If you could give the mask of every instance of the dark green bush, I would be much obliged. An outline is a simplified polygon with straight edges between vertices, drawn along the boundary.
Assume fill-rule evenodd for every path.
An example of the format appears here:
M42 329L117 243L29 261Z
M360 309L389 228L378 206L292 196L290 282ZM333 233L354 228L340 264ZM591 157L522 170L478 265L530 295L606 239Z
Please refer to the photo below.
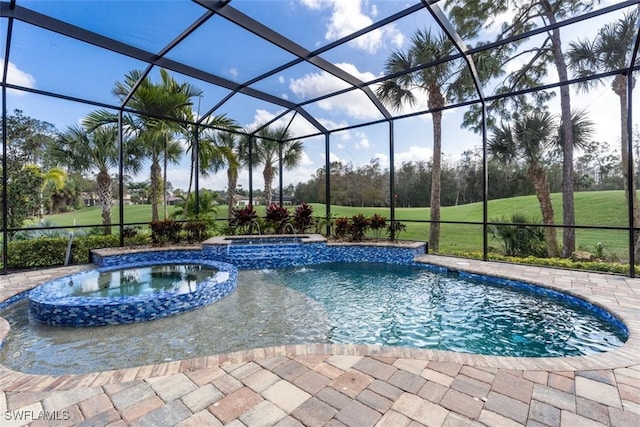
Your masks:
M391 221L387 228L387 235L389 240L393 240L397 241L400 233L406 231L406 225L398 221Z
M540 257L545 257L547 252L543 227L533 225L526 225L533 223L530 219L523 215L518 213L513 213L510 219L503 217L499 220L492 219L491 222L510 222L514 224L490 225L489 230L491 238L499 241L503 248L504 255L508 256L523 257L529 256Z
M162 245L168 243L180 243L180 232L182 228L182 224L170 219L154 221L150 224L152 232L151 237L152 243Z
M119 235L95 235L93 236L89 236L79 237L74 240L73 263L89 263L89 254L91 249L96 249L114 247L119 247Z
M138 233L138 229L133 227L124 227L123 230L123 237L126 239L130 239L135 237Z
M185 234L185 238L187 242L192 243L201 242L207 239L208 235L207 232L208 226L207 222L201 220L184 223L183 228Z
M58 266L64 264L68 243L68 238L42 238L8 242L8 269L13 270L20 270ZM119 238L116 234L107 236L83 236L74 238L72 245L73 263L89 263L89 250L94 249L119 246Z
M42 238L26 240L12 241L8 243L8 269L17 270L63 265L68 243L68 239L63 237L55 237L53 238Z

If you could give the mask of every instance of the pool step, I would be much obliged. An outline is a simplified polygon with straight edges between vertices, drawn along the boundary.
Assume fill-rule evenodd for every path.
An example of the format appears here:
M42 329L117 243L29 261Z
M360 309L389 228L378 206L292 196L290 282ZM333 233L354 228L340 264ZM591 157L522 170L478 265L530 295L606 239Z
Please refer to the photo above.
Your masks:
M260 265L264 266L264 268L273 268L299 265L303 259L303 255L302 244L298 243L286 244L255 244L243 245L235 244L227 246L227 262L231 263L240 268L252 268L256 265L256 261L260 261Z

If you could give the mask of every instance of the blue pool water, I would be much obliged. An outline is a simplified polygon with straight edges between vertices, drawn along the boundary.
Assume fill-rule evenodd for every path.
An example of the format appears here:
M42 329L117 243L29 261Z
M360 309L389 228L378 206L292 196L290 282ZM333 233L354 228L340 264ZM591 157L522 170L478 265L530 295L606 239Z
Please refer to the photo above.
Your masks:
M600 310L590 310L585 303L577 304L566 298L551 298L528 291L432 272L424 268L384 264L321 264L312 266L267 270L247 270L238 272L238 288L220 301L193 311L163 319L127 325L78 328L63 328L44 325L29 320L25 302L17 303L0 312L11 324L11 329L0 355L0 363L23 372L46 374L75 373L115 369L266 346L316 342L372 344L438 349L481 354L528 357L581 355L607 351L623 344L628 337L624 326Z
M79 276L68 285L69 296L77 296L103 298L111 297L134 296L145 294L171 291L186 292L191 292L197 284L215 275L218 269L197 264L168 264L122 269L102 272L95 270Z

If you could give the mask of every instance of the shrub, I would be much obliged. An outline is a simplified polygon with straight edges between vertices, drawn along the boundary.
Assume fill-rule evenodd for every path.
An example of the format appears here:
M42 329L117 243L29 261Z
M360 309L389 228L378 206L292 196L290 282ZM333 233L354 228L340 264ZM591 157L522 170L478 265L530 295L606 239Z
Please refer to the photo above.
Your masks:
M7 263L9 269L15 269L20 270L33 268L63 265L68 243L68 239L64 237L54 237L52 238L44 237L27 240L21 240L8 242L8 256Z
M74 239L73 260L74 263L88 263L90 260L90 250L95 249L114 247L119 247L119 236L115 234L113 235L98 235L79 237Z
M296 207L294 214L293 221L293 225L297 233L303 233L305 232L314 225L313 211L313 207L303 202L300 206Z
M335 219L332 215L331 217L317 217L313 218L315 226L315 233L320 234L327 236L331 235L331 231L335 224Z
M187 242L192 243L205 241L208 236L207 233L208 223L202 220L198 220L185 223L182 227L185 233L185 238Z
M349 222L348 218L344 217L342 218L337 218L334 223L335 227L334 234L335 232L335 237L338 239L344 239L349 229Z
M255 211L251 205L249 205L239 209L237 208L232 209L232 218L229 225L234 229L239 229L240 234L248 234L250 230L250 226L255 222L258 217L257 213Z
M370 218L369 222L369 226L374 233L375 237L375 238L379 240L381 231L386 227L386 218L377 214L375 214Z
M348 227L348 231L351 236L351 240L356 242L363 241L365 237L365 233L370 226L370 220L362 214L357 214L351 217L351 221Z
M283 234L285 226L288 222L290 217L290 214L287 208L275 204L271 204L266 210L265 219L268 225L273 229L274 233L279 234Z
M398 239L399 234L406 231L406 225L398 221L391 221L391 222L387 228L387 232L388 240L392 240L397 241Z
M123 230L123 238L126 239L133 239L138 233L138 229L134 227L124 227Z
M152 232L151 237L152 243L162 245L169 243L180 243L180 232L182 228L182 224L170 219L165 220L160 220L154 221L150 224Z
M534 225L525 225L533 223L525 216L518 213L513 213L510 220L503 217L498 220L492 219L491 222L510 222L515 224L490 225L489 230L491 238L499 241L504 249L504 254L507 256L524 257L528 256L543 257L547 254L544 231L542 227Z
M47 237L28 240L13 241L8 243L8 268L14 270L19 270L58 266L64 264L68 243L68 237L60 237L48 238ZM72 246L73 263L89 263L89 250L110 247L117 247L119 243L119 237L115 235L83 236L74 238Z

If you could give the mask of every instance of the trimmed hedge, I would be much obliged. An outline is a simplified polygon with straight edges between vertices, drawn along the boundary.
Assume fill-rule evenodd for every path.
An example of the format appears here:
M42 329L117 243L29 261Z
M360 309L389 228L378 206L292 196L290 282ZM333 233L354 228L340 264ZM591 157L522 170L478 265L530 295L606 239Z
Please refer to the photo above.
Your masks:
M599 272L618 274L629 274L629 265L615 262L595 261L575 261L570 259L558 258L540 258L531 256L525 257L515 257L492 253L488 253L488 259L494 261L499 261L517 264L533 265L546 267ZM457 256L465 258L480 259L484 258L482 252L476 251L439 251L437 254ZM640 268L640 266L635 267Z
M68 238L41 238L21 241L13 241L8 243L8 269L13 270L20 270L56 266L63 265L67 249L68 242ZM112 247L118 247L120 238L116 235L96 235L94 236L83 236L74 238L72 247L73 251L73 263L89 263L89 250L94 249Z

